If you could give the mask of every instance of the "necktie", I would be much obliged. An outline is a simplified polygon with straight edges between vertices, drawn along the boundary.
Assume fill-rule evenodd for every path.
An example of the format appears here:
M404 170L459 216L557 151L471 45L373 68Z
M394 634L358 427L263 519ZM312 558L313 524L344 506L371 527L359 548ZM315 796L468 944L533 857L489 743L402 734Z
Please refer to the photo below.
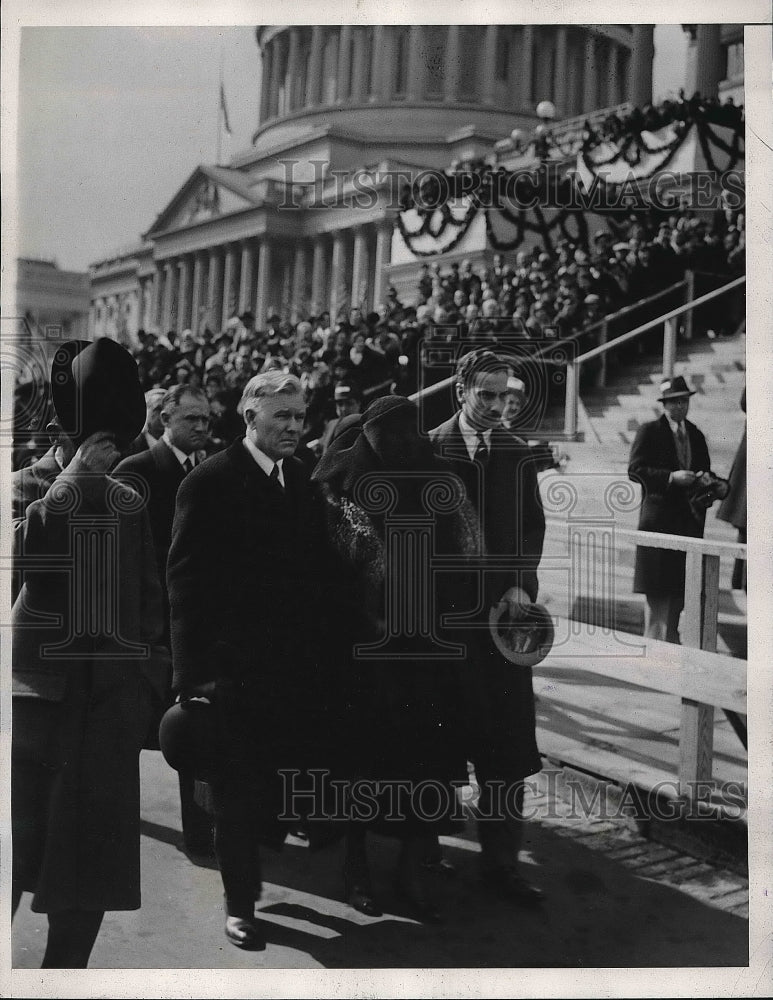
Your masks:
M192 471L193 467L193 463L190 457L187 457L182 467L185 475Z
M478 443L474 455L474 460L484 468L488 465L489 453L483 433L478 431L477 435Z
M681 468L687 468L687 444L684 426L681 422L677 429L677 444L678 456Z
M279 469L278 464L275 463L269 477L279 488L280 490L285 491L279 478Z

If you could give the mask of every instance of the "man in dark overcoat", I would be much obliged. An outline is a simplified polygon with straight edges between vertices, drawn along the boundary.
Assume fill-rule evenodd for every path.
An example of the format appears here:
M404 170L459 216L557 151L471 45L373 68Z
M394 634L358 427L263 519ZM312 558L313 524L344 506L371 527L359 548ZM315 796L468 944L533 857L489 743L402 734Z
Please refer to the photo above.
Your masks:
M166 391L160 403L160 414L163 434L151 447L123 459L114 470L114 476L146 497L154 545L163 589L165 643L169 643L169 613L165 582L167 561L171 539L177 492L184 477L196 464L206 444L210 417L209 403L203 391L187 385L178 385ZM210 856L212 852L210 821L206 813L194 800L195 781L193 775L180 771L179 778L183 840L189 855ZM154 739L150 748L158 747ZM171 688L171 673L167 681Z
M85 968L106 910L138 909L140 902L139 752L150 719L161 696L169 657L160 644L162 625L160 588L147 515L141 498L108 475L122 449L143 426L144 404L135 364L128 351L104 338L93 343L63 344L57 351L60 378L52 379L54 405L62 429L77 450L42 498L32 502L15 528L15 560L24 581L13 609L13 727L12 754L13 906L15 911L23 889L33 892L32 910L48 914L49 932L43 967Z
M659 399L665 411L659 419L643 424L639 429L631 449L628 471L629 478L642 486L642 500L638 526L639 530L674 534L697 538L703 537L706 510L690 503L691 491L699 481L700 474L710 472L710 458L705 437L695 424L686 419L690 398L694 393L681 375L662 382ZM686 557L684 552L637 546L634 576L634 592L645 594L647 602L645 637L679 643L679 619L684 606Z
M464 356L457 366L456 396L461 410L429 433L437 453L449 460L462 480L480 519L487 555L511 557L512 565L483 571L481 583L481 624L488 622L488 608L503 603L511 621L518 621L538 596L537 568L541 557L545 526L534 455L528 444L500 425L507 398L509 368L505 360L483 347ZM481 790L479 831L485 882L496 891L519 903L539 903L543 892L526 881L518 870L517 861L523 835L523 779L542 768L535 736L535 710L531 668L514 666L497 651L487 628L478 628L470 635L470 661L469 752ZM498 802L494 783L502 782L510 794Z
M211 781L215 814L215 848L225 892L226 938L238 947L259 948L263 939L253 911L261 890L258 838L281 844L275 822L281 808L281 771L330 764L321 746L337 728L328 711L334 687L325 657L333 642L325 597L336 588L328 576L323 506L301 463L294 455L304 423L305 403L298 378L275 369L252 377L243 391L240 407L246 426L246 436L195 468L179 487L167 576L170 602L174 689L185 699L201 697L211 701L222 722L219 762Z

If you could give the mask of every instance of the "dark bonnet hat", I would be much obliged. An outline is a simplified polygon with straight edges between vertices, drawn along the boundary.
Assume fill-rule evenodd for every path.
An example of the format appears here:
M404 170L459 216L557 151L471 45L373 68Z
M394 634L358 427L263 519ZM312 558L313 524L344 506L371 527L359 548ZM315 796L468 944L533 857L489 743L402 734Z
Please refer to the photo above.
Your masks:
M64 432L78 445L91 435L99 431L113 432L119 446L126 446L140 433L144 425L146 412L144 395L139 379L136 363L127 350L110 338L101 338L91 343L83 341L64 342L57 350L52 365L52 398L57 417Z

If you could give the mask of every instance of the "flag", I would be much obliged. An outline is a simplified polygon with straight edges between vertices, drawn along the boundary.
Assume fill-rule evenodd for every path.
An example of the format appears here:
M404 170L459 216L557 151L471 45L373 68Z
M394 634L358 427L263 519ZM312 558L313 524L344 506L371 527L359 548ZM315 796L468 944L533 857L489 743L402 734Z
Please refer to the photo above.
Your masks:
M232 134L228 116L226 101L223 83L221 80L220 87L220 106L223 117L223 124L228 135Z

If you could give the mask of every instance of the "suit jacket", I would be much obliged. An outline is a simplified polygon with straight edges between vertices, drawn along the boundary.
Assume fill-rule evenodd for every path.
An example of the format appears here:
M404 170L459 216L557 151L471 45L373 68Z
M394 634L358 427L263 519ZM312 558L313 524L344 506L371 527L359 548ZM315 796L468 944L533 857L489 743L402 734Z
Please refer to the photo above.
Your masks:
M328 595L336 590L327 546L323 504L317 487L311 484L302 462L293 457L284 459L285 492L262 471L240 440L195 468L179 487L168 565L167 580L170 603L174 690L183 692L196 685L228 677L242 695L247 725L300 738L304 725L300 720L321 714L330 692L326 667L335 636L329 616ZM260 727L253 714L260 712Z
M643 493L638 526L640 530L677 534L702 538L705 521L705 510L696 516L689 505L689 491L668 482L670 473L681 467L670 425L665 415L640 427L632 447L628 472L629 478L641 484ZM684 595L685 555L676 551L637 546L634 575L634 592L655 596L680 596ZM710 471L710 461L705 437L694 424L685 419L685 426L690 446L690 467L692 471Z
M686 489L668 483L670 473L681 468L672 431L667 418L664 413L659 419L645 424L639 428L631 450L628 471L629 478L642 486L643 494L638 526L640 530L671 533L699 537L703 535L705 512L697 519L691 510ZM690 469L695 472L710 471L710 459L704 434L690 420L684 420L691 451Z
M185 474L179 461L164 440L160 439L150 448L122 460L116 467L113 473L114 477L125 482L146 497L151 528L160 574L165 592L165 571L171 539L177 492Z
M468 495L480 518L487 553L494 556L517 556L516 568L486 572L486 589L491 603L497 601L505 590L514 585L522 586L533 602L537 597L538 589L537 568L541 557L545 526L544 514L537 479L538 462L528 444L503 428L492 429L489 461L485 473L485 483L481 478L480 467L470 459L459 425L458 413L429 433L438 454L450 461L454 471L464 482Z
M519 585L534 602L538 593L537 568L541 557L545 523L537 478L538 459L527 443L503 428L493 428L488 464L482 478L479 464L471 461L459 426L459 413L429 433L437 452L450 461L454 472L459 475L481 520L486 552L493 556L516 556L516 565L510 569L485 571L483 593L486 607L498 601L510 586ZM501 780L510 783L542 769L536 741L536 718L531 669L514 667L498 653L486 630L476 630L468 636L470 655L461 669L466 697L464 733L469 759L473 760L479 781Z

